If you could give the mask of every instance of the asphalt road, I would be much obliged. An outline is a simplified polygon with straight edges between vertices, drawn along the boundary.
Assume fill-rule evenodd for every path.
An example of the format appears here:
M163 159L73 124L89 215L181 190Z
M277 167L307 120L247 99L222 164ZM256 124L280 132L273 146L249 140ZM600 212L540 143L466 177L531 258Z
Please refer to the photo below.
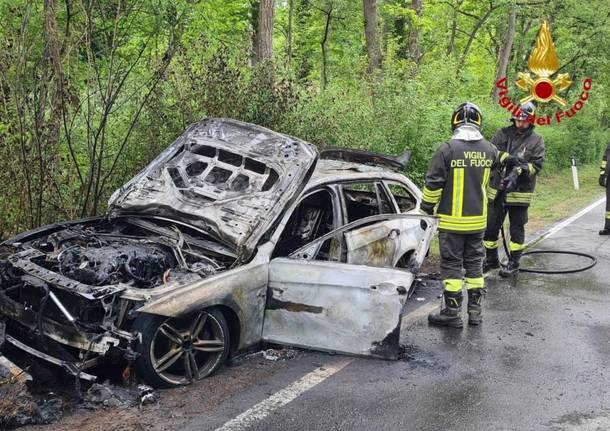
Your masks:
M559 276L521 274L514 283L492 275L488 279L488 293L485 304L483 326L458 329L429 327L425 316L439 291L438 283L423 284L415 294L406 312L401 334L404 352L400 361L365 360L315 353L302 355L272 375L235 394L204 414L193 417L183 429L193 430L236 429L267 430L477 430L610 430L610 238L597 236L603 217L603 204L539 244L538 249L567 249L594 253L600 261L596 267L584 273ZM523 262L550 267L574 266L584 262L576 258L554 256L531 259Z

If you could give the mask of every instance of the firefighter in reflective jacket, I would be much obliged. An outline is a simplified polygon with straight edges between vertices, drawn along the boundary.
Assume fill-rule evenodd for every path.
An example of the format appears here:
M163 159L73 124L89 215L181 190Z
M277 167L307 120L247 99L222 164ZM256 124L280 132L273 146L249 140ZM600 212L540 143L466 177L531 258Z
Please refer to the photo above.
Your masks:
M500 267L498 255L498 242L500 230L507 213L510 221L510 237L509 248L510 254L507 266L502 268L499 273L503 278L518 274L520 259L525 245L525 226L528 220L528 208L531 202L535 187L537 175L542 170L545 154L545 147L543 138L534 132L534 126L529 120L534 115L535 106L529 102L521 106L511 120L513 124L498 131L491 141L499 150L500 166L492 172L488 193L489 199L489 207L487 225L484 241L486 252L484 271Z
M605 221L604 228L598 233L601 235L610 235L610 185L608 180L610 172L610 165L607 164L610 159L610 142L605 151L601 165L600 172L599 183L601 186L606 188L606 198Z
M463 327L461 313L462 305L463 269L465 269L465 282L468 294L468 306L469 324L478 325L482 319L481 309L484 286L482 267L484 255L483 236L486 226L488 206L486 192L491 170L495 166L498 154L496 148L481 135L482 114L477 106L468 102L460 105L454 112L451 121L453 133L452 139L440 145L433 157L426 175L421 207L424 212L432 215L437 204L436 214L440 217L439 234L439 242L441 258L441 275L444 287L443 300L440 312L431 313L428 318L431 324L455 327Z

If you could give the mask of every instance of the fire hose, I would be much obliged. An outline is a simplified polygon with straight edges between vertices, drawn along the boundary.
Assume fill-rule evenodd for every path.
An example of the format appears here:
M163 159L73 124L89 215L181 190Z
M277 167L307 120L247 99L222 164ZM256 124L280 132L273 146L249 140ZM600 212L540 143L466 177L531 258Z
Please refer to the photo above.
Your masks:
M599 262L595 256L583 252L563 250L533 250L531 251L524 251L521 256L534 255L541 255L545 254L562 255L577 256L586 258L590 260L590 262L582 267L552 270L548 269L538 269L519 266L519 272L541 274L568 274L582 272L592 268ZM506 254L508 257L510 254L505 233L504 224L502 224L501 229L503 247ZM504 209L504 215L502 220L504 220L506 213L506 206Z
M583 257L591 261L582 267L552 270L548 269L525 268L520 266L519 271L524 273L547 274L566 274L582 272L592 268L597 264L597 258L591 254L576 251L562 250L533 250L531 251L523 251L522 256L551 254L556 255L565 255ZM507 193L516 187L517 179L520 174L520 166L514 166L501 182L501 195L497 198L504 199ZM504 226L504 222L507 212L506 204L503 208L501 231L503 247L507 256L511 256L507 243Z
M591 261L582 267L552 270L548 269L539 269L520 266L519 268L519 272L541 274L568 274L582 272L592 268L596 265L598 261L596 257L590 254L576 251L560 250L534 250L522 252L522 256L533 255L551 254L558 255L566 255L583 257L588 259ZM503 247L507 256L511 255L510 254L507 243L505 234L504 225L501 229L502 237Z

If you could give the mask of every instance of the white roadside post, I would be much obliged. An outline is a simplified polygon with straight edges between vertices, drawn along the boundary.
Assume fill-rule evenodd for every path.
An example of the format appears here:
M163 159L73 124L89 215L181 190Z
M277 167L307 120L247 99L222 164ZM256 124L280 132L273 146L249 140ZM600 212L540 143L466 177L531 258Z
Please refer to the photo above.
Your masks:
M571 164L573 180L574 188L575 190L579 190L579 183L578 174L575 157L573 156L571 160Z

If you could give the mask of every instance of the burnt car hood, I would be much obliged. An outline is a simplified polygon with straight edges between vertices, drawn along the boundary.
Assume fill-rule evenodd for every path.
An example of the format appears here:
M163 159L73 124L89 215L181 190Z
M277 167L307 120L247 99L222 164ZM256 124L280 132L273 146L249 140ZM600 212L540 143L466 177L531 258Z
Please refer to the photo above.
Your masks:
M142 214L178 219L201 229L228 245L236 249L243 258L251 253L260 239L286 207L301 191L312 173L317 157L317 150L313 145L259 126L229 119L204 119L188 128L175 142L129 182L113 193L109 201L109 215Z

